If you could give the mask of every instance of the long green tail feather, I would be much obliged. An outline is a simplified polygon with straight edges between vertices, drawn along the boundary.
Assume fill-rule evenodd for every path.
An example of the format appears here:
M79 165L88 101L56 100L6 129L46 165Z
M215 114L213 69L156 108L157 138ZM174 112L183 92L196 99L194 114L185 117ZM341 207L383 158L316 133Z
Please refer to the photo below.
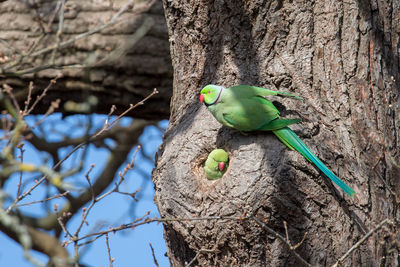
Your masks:
M350 196L353 196L356 192L345 183L341 180L324 165L318 158L305 144L289 127L285 127L277 130L273 130L273 133L286 145L290 148L296 150L304 156L308 160L316 165L322 172L342 189Z

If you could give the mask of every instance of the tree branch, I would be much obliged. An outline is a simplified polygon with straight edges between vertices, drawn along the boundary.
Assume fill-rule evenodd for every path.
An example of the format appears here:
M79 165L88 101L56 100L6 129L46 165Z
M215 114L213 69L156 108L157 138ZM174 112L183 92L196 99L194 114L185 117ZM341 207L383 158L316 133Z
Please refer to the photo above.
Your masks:
M356 243L339 259L338 259L336 263L331 266L332 267L336 267L340 264L355 250L365 241L382 227L383 225L388 224L393 224L393 222L388 218L379 223L374 229L373 229L370 231L365 235Z

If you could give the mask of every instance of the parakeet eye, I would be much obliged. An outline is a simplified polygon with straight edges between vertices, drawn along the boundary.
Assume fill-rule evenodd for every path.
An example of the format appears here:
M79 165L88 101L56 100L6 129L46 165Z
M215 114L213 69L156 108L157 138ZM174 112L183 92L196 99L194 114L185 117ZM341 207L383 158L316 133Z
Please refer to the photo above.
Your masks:
M206 93L210 94L212 92L209 91Z

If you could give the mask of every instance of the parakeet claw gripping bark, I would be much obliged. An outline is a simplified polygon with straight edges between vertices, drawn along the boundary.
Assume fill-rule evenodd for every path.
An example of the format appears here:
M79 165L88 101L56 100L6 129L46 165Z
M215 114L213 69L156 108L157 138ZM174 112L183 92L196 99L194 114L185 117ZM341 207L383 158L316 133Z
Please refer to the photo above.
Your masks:
M300 119L281 119L279 112L273 104L264 97L271 95L286 97L291 97L295 99L303 99L289 93L275 91L259 87L244 85L239 85L227 88L215 85L207 85L200 91L200 102L205 104L208 109L219 122L226 126L242 131L255 131L260 130L267 131L271 131L287 146L291 149L295 149L300 153L309 161L313 163L329 178L349 195L352 196L355 194L354 190L341 180L331 171L330 171L306 145L288 126L300 121Z

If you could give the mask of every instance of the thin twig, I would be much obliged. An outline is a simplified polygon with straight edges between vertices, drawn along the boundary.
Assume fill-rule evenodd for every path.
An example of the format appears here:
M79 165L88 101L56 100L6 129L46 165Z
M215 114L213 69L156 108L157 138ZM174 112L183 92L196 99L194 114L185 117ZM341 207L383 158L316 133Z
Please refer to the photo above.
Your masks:
M47 111L46 112L39 121L36 122L33 126L29 127L30 131L39 125L50 115L58 108L60 103L60 99L56 99L55 101L52 101Z
M195 256L190 262L185 265L185 267L190 267L193 263L194 265L194 263L202 253L214 253L217 251L214 249L200 249Z
M56 45L53 51L52 52L50 59L50 64L55 64L55 59L61 40L61 36L63 31L64 17L64 11L65 1L67 0L59 0L57 4L59 7L60 5L59 16L59 20L58 29L56 35Z
M83 225L86 221L86 219L91 209L94 205L96 202L95 195L90 179L89 175L90 173L93 169L95 165L93 163L90 168L87 172L85 176L89 185L92 197L92 201L88 208L83 208L82 219L80 224L76 230L74 234L74 237L77 238L83 226Z
M38 4L34 4L34 9L36 16L36 18L40 27L42 32L46 34L51 32L51 29L45 24L43 20L40 11L39 13L39 9L40 5Z
M152 17L148 17L146 18L145 18L141 26L130 36L126 39L125 40L124 44L120 46L116 49L108 54L103 58L93 63L93 67L104 65L113 65L114 63L119 61L120 59L125 57L131 47L132 47L148 33L155 23L153 18Z
M78 244L78 241L82 239L79 238L79 233L81 230L84 224L84 223L88 221L86 219L89 213L96 203L110 194L114 192L118 192L118 189L123 180L124 180L122 175L120 175L120 179L118 183L116 183L115 188L109 191L96 199L95 195L91 181L89 175L90 173L93 169L95 165L93 163L90 168L87 172L85 176L87 181L88 182L92 197L92 201L88 208L83 208L82 218L80 224L76 230L71 241L75 243L75 250L77 250L77 247L82 246L82 244ZM135 152L131 161L125 168L124 175L133 165L133 163L139 149L139 147L138 147ZM96 237L93 241L97 239ZM99 237L101 236L100 234Z
M281 240L284 244L286 244L289 249L301 263L307 266L311 267L311 264L309 263L305 260L293 249L292 250L292 245L288 242L286 238L275 231L269 227L255 216L252 217L252 219L264 229L266 230L277 238Z
M51 25L52 25L57 14L58 13L59 13L61 6L61 1L62 1L64 0L61 0L57 1L57 4L53 12L50 14L47 25L46 26L47 30L48 28L50 33L51 31Z
M160 265L159 265L155 255L154 248L152 246L151 242L149 242L149 245L151 249L153 259L154 263L157 267L160 267Z
M185 267L190 267L198 258L202 253L215 253L219 252L218 249L218 245L220 241L220 237L216 240L215 244L212 249L205 249L203 248L198 251L195 256L190 262L185 265ZM242 220L244 219L243 215L247 212L245 210L244 212L238 219Z
M22 207L22 206L26 206L30 205L44 202L54 199L63 197L70 193L70 191L65 191L67 192L60 193L48 198L37 201L33 201L28 203L19 204L15 206L15 208Z
M15 96L12 92L13 88L11 87L7 84L3 84L4 91L9 95L12 101L14 106L16 109L16 110L20 111L21 110L17 100L16 100Z
M140 192L143 189L139 187L136 191L132 193L128 192L124 192L118 191L116 192L123 195L127 195L133 198L133 200L137 202L138 200L136 198L136 194Z
M99 135L108 130L112 127L124 116L129 112L139 106L144 104L144 102L154 95L158 93L157 89L155 88L154 88L152 93L151 93L146 97L145 98L134 105L130 104L130 107L110 123L105 123L102 129L91 138L95 138Z
M149 211L143 216L135 220L132 222L127 224L123 224L117 227L114 227L107 230L101 231L95 233L91 233L74 240L75 241L68 241L64 244L69 244L76 241L80 241L94 236L99 237L111 232L115 232L126 229L133 229L139 226L152 223L180 222L193 222L197 221L220 220L225 220L242 221L249 218L236 217L228 216L227 217L221 216L200 217L190 218L191 217L181 218L178 217L174 218L163 218L161 219L156 217L152 218L145 218L149 215Z
M64 223L63 220L64 217L68 216L66 213L64 216L60 217L57 218L57 220L59 223L64 232L65 232L66 236L67 236L72 240L74 239L73 235L69 232ZM67 243L62 244L65 246L66 244Z
M47 34L46 33L42 33L40 37L28 48L28 52L26 54L25 52L21 50L21 56L19 57L15 60L11 62L11 64L5 67L0 69L0 73L4 73L5 71L14 67L21 64L22 63L24 58L29 57L35 50L36 49Z
M133 8L134 4L134 0L130 0L129 2L122 7L121 8L108 22L93 29L81 34L77 35L74 37L68 40L63 42L58 45L59 48L63 48L70 44L75 42L80 39L84 38L95 33L99 32L107 27L112 25L117 22L117 19L125 12L129 9ZM48 52L51 51L57 47L57 45L55 45L45 48L31 54L33 55L30 56L34 57Z
M30 81L28 89L28 94L27 98L25 102L25 108L24 106L23 116L26 116L28 113L28 109L31 99L32 92L34 87L33 81Z
M4 140L8 140L10 139L9 134L10 136L11 130L13 125L11 117L13 117L9 114L6 113L8 112L4 110L1 114L3 116L0 116L2 126L3 136L0 138Z
M92 197L92 201L88 208L83 208L82 218L80 224L76 230L73 236L69 235L72 242L65 242L64 244L68 245L70 243L74 242L75 252L75 257L77 257L77 252L79 247L90 243L94 241L103 235L103 234L97 236L97 237L83 244L77 243L82 239L78 237L83 226L87 221L86 219L89 213L96 203L110 194L114 192L118 192L118 189L123 180L124 180L123 175L125 175L127 171L133 167L133 164L138 151L140 148L139 145L134 154L130 163L128 163L124 170L123 174L120 174L120 180L116 183L115 188L109 191L96 199L91 181L89 175L93 169L95 165L93 163L90 168L87 172L85 176L87 181L88 182ZM143 216L140 220L144 219ZM108 232L104 233L104 234L108 234ZM144 215L147 216L148 214Z
M124 180L124 176L126 175L127 171L133 168L133 164L137 154L140 149L140 147L139 145L136 149L135 153L133 154L131 162L127 164L125 168L123 174L119 173L120 178L117 183L116 183L114 188L100 196L95 199L95 202L97 202L101 200L112 193L117 192L119 192L119 187ZM137 190L135 193L130 194L132 197L132 194L136 194Z
M296 244L295 245L291 245L291 241L290 241L288 233L287 222L285 221L283 221L285 232L287 243L290 244L290 250L294 250L298 248L304 241L306 238L308 234L308 232L306 232L303 236L302 240Z
M82 69L85 65L72 63L73 64L63 64L59 65L53 64L47 64L21 70L13 72L3 72L2 74L0 69L0 78L1 76L12 77L18 77L22 75L33 73L36 73L43 70L52 69L56 70L73 69Z
M336 263L331 266L332 267L336 267L341 263L356 249L365 241L372 235L380 229L383 225L388 224L393 224L393 222L388 218L379 223L374 229L373 229L370 231L365 235L355 244L339 259L338 259Z
M24 53L24 52L15 46L8 43L5 39L1 38L0 39L0 43L1 43L6 46L6 47L12 51L12 53L18 52L16 53L23 55Z
M22 181L23 172L22 170L20 171L19 182L17 188L17 192L16 196L18 197L21 193ZM23 148L24 143L20 143L22 144L17 145L17 147L20 151L21 155L20 156L20 163L23 164L23 154L25 150Z
M308 232L304 232L306 233L304 234L302 240L293 246L292 245L291 250L294 250L298 248L305 240L308 234Z
M386 153L384 151L380 156L377 161L373 166L372 169L385 186L385 187L394 198L398 201L398 197L397 194L394 193L389 185L378 171L376 168L381 160L386 156Z
M111 257L111 253L109 243L109 237L107 232L106 237L106 243L108 255L110 266L111 267L113 267L113 263L114 259Z
M94 238L87 241L83 243L81 243L80 242L79 247L82 247L92 243L104 235L97 235L99 236L95 236ZM65 241L64 244L67 245L72 242L70 241Z
M288 234L287 223L286 221L283 221L284 228L285 230L286 240L290 243Z
M116 106L114 105L112 105L110 111L107 116L107 118L104 123L106 125L108 125L111 118L111 115L115 112L116 108Z
M24 117L25 116L31 113L38 103L42 100L44 96L46 96L47 91L56 83L58 79L62 77L62 75L60 74L55 77L55 78L51 80L47 87L43 90L42 94L38 96L37 97L35 101L32 105L27 112L28 113L24 113Z

